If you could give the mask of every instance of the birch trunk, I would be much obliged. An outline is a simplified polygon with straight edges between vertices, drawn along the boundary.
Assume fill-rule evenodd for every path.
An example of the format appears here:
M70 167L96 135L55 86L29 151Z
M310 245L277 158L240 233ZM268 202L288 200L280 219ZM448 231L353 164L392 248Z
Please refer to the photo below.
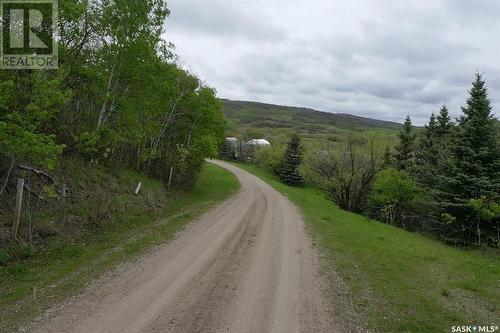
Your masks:
M106 96L102 106L100 112L97 125L97 129L98 129L105 123L106 119L106 113L108 101L111 94L111 91L115 68L116 64L113 64L113 65L109 78L106 91Z

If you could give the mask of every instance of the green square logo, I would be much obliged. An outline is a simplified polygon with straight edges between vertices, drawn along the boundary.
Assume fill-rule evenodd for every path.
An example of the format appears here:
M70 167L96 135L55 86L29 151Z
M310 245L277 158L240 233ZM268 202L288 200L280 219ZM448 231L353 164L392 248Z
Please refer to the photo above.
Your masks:
M58 47L56 38L57 34L58 15L58 7L57 0L0 0L1 33L0 48L0 68L5 69L53 69L58 68Z

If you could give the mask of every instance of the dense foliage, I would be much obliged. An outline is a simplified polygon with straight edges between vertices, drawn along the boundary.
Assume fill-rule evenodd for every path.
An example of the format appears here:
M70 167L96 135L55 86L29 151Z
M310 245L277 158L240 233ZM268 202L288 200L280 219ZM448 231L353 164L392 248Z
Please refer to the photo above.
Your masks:
M320 140L308 141L305 146L305 158L299 170L306 182L322 189L326 197L345 210L366 214L382 221L408 229L435 235L446 242L463 245L480 245L487 244L494 247L500 247L500 151L498 123L493 115L484 76L477 74L461 117L453 124L446 105L442 106L438 114L432 114L424 129L414 127L409 116L405 120L396 144L388 144L384 136L373 136L368 132L351 132L339 140ZM278 146L257 152L257 162L273 172L282 175L276 170L287 166L287 156L294 156L287 153L280 160L278 151L284 149ZM282 176L282 182L289 183Z
M428 187L435 192L440 212L454 217L444 228L445 235L448 239L479 244L485 242L499 244L499 215L494 213L490 216L485 216L482 211L486 207L496 207L500 202L500 147L495 129L495 119L492 114L492 108L487 91L486 83L482 75L477 74L465 107L462 108L463 114L449 135L446 158L436 167L435 171L438 176L436 183ZM490 211L494 212L495 208Z
M271 146L267 146L260 148L256 151L255 158L256 163L260 165L275 175L279 176L280 173L283 167L285 150L283 145L273 145Z
M54 169L62 157L70 155L82 156L93 163L118 164L142 171L167 182L173 167L172 185L187 187L192 185L205 157L215 156L224 136L225 119L214 90L203 85L198 78L176 65L172 46L161 38L164 22L169 13L164 0L69 0L60 2L59 69L50 71L0 70L0 179L7 185L12 165L26 160L40 168Z
M412 145L413 132L408 118L402 131L393 164L396 168L407 171L418 184L421 192L428 194L424 200L425 214L420 214L421 206L408 209L414 214L420 215L418 229L434 232L445 241L458 244L487 244L498 247L500 243L500 216L498 212L500 201L500 148L495 119L492 113L492 108L488 95L485 79L481 74L476 74L466 106L461 109L463 113L456 124L452 123L446 106L442 107L438 116L432 115L422 134L418 145ZM395 187L402 187L397 176L388 181ZM415 163L411 162L410 156L415 156ZM401 216L403 223L405 218Z
M393 168L388 168L379 172L373 184L373 189L370 197L372 205L379 210L379 218L385 222L391 224L405 226L406 214L413 209L418 195L418 190L417 185L410 175L404 171L397 170Z

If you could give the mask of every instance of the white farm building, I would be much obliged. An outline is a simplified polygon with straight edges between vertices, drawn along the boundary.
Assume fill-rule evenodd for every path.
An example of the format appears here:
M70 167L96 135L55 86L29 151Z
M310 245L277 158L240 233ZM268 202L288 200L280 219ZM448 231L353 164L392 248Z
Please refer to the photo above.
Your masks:
M246 142L234 137L227 137L226 140L226 144L221 147L220 154L220 158L224 159L249 161L254 159L256 151L260 148L265 147L271 145L269 141L265 139L253 139Z
M265 139L252 139L247 142L248 145L255 146L269 146L270 144L270 142Z

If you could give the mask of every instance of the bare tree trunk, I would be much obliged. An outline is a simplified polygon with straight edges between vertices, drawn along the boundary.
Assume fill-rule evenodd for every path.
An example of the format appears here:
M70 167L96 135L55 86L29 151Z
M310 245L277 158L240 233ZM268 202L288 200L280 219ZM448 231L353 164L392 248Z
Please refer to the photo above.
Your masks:
M114 63L112 67L112 69L109 78L106 91L106 96L100 111L99 117L97 125L97 129L98 129L105 123L106 117L106 112L107 108L108 100L111 94L111 91L114 74L116 63Z
M162 118L161 123L161 127L157 137L153 138L151 142L150 148L151 150L155 149L160 158L162 154L162 149L160 145L165 136L167 130L169 126L172 122L172 119L176 116L175 111L177 108L178 104L182 99L186 91L182 90L175 100L169 111L165 112ZM148 168L151 164L151 154L148 158Z
M4 191L7 185L14 165L14 156L15 155L11 154L11 163L9 168L4 182L1 189L0 190L0 195L3 194Z
M67 191L67 187L64 183L61 188L60 203L60 223L64 226L66 223L66 201Z
M189 147L192 135L192 133L194 130L196 126L197 121L194 121L192 126L189 132L187 142L187 146Z
M17 187L16 204L14 214L14 219L12 227L12 238L16 240L17 236L19 226L19 222L21 217L22 207L23 194L24 186L24 179L20 178L19 177Z
M500 248L500 226L498 221L496 222L497 228L496 227L497 231L497 243Z
M477 232L478 240L478 244L481 245L481 238L480 223L480 219L478 216L477 221Z
M186 92L182 91L181 92L177 97L172 106L170 110L170 112L166 112L162 120L162 126L159 134L155 141L153 147L158 148L160 142L164 137L167 129L170 124L172 119L173 119L175 110L176 110L178 104L182 99L185 93Z

